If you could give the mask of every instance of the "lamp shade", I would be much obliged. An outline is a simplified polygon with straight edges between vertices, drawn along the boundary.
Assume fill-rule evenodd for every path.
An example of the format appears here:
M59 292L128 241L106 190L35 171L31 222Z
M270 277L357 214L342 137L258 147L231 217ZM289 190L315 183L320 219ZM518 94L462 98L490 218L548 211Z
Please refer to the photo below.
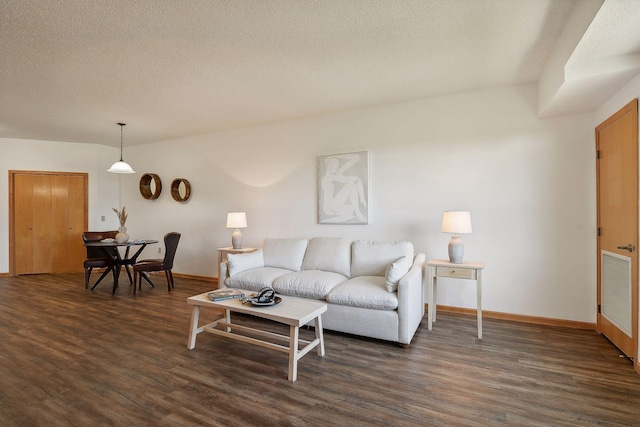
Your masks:
M472 233L472 228L471 221L470 212L464 211L447 211L443 213L442 232L455 234Z
M107 171L113 173L127 174L131 174L135 173L135 172L130 165L123 161L118 161L112 165Z
M227 223L226 228L246 228L247 224L246 213L244 212L231 212L227 214Z

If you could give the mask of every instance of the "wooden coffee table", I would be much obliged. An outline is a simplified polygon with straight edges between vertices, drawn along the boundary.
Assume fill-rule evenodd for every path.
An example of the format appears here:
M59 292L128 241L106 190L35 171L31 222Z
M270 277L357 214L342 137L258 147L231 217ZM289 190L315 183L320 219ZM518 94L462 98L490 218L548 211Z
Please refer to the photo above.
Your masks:
M321 316L327 309L327 304L321 301L303 298L280 296L282 300L279 304L268 306L254 306L250 303L242 304L241 299L235 299L211 302L206 292L187 299L188 304L193 305L193 309L188 344L189 350L194 349L197 335L203 332L208 332L241 341L288 353L289 357L288 380L294 382L297 378L297 368L298 360L316 347L318 356L324 356L325 352ZM289 336L265 331L232 323L231 312L241 313L278 322L290 326ZM225 310L225 317L202 326L198 326L199 320L200 307L208 307ZM299 328L313 320L315 324L315 340L307 341L299 338ZM270 339L269 341L240 334L235 332L243 332ZM270 341L278 341L288 343L288 345L277 344ZM306 344L302 349L298 348L300 344ZM246 290L245 294L252 293Z

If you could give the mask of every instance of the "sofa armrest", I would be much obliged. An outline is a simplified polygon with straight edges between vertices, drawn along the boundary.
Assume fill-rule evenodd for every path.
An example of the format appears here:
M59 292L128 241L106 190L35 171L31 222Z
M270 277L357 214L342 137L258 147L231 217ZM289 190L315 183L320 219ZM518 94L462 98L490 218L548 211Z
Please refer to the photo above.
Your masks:
M219 266L218 283L218 288L226 288L225 280L229 277L229 273L227 261L226 260L221 262Z
M397 293L398 299L399 333L399 342L403 344L409 344L415 332L419 326L425 313L424 296L424 268L426 257L422 252L415 255L413 264L410 270L399 280Z

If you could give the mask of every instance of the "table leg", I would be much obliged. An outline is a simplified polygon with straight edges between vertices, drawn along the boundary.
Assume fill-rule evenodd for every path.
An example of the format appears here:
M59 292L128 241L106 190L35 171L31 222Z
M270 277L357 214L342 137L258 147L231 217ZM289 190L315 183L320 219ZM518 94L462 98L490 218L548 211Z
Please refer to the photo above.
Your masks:
M432 330L432 325L435 320L436 303L435 302L435 289L436 285L435 268L434 266L429 266L428 295L429 306L428 307L428 330Z
M114 267L114 273L115 271L114 278L114 282L112 292L114 295L118 287L119 281L119 277L121 270L121 263L117 260L116 263Z
M478 337L480 339L482 339L482 270L478 268L477 273L477 315Z
M320 357L325 355L325 351L323 335L323 330L321 316L319 315L315 320L315 333L316 337L319 341L318 350L317 348L317 353Z
M112 291L112 295L115 295L118 285L120 271L122 264L122 260L120 256L120 253L116 247L115 251L115 255L108 251L108 247L99 246L101 252L105 255L105 257L109 258L113 260L113 266L114 282ZM94 285L94 289L97 284Z
M146 243L142 243L139 247L133 256L129 258L130 246L127 246L124 257L122 260L122 264L124 267L131 284L133 282L129 268L130 264L132 267L137 261L138 257L147 245ZM153 286L153 285L147 277L147 281Z
M130 285L133 281L129 268L129 255L130 247L128 246L127 245L123 262L125 270L129 279L130 283Z
M226 311L225 309L225 317L226 323L231 324L231 311L227 309ZM230 333L232 328L228 327L226 328L226 332Z
M193 307L189 336L188 343L188 349L192 350L191 349L195 348L198 325L200 306L197 305Z
M297 356L298 350L299 327L292 325L290 327L290 333L289 356L289 365L288 380L294 382L296 381L297 377L297 366L298 360Z

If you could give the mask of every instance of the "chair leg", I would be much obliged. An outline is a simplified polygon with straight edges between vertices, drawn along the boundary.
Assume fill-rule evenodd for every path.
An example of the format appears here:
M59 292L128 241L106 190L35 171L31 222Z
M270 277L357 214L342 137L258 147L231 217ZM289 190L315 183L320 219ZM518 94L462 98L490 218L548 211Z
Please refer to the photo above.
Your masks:
M169 270L165 270L165 274L167 279L168 291L169 292L171 292L172 285L171 282L171 271Z
M90 274L91 276L92 269L90 266L89 268L85 268L84 273L85 271L85 289L88 289Z
M151 280L146 272L141 272L141 279L143 278L148 282L150 286L154 288L155 286L153 282ZM142 280L140 280L140 288L141 286Z

